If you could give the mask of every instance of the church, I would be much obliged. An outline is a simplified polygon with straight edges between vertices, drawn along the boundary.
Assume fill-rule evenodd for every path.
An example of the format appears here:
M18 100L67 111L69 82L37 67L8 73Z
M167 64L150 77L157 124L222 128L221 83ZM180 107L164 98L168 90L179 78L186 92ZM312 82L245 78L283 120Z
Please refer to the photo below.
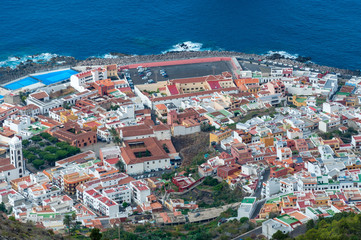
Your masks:
M10 152L9 157L10 158L0 158L0 179L3 179L9 181L25 176L25 163L23 158L22 147L22 142L20 138L16 136L15 136L10 140L9 145Z

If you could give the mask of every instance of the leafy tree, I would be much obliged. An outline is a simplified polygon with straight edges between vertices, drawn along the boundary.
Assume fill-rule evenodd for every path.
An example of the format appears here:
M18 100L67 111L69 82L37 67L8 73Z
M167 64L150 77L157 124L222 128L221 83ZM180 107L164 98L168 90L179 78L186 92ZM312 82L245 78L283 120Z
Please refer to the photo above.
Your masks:
M58 160L62 159L66 157L67 157L68 153L67 151L63 150L57 150L55 154L55 155L57 159Z
M209 176L208 176L204 179L203 184L210 186L215 186L219 183L218 180Z
M44 148L44 150L50 152L50 153L54 153L59 149L56 147L52 146L48 146Z
M275 240L283 240L288 238L288 234L287 233L285 234L279 230L277 232L273 234L272 239Z
M43 133L40 133L40 136L43 138L48 140L51 136L52 137L49 133L45 132L41 132Z
M24 156L28 161L30 163L34 161L37 157L33 154L29 153L31 154L27 154L26 157L24 154Z
M58 159L57 156L58 155L52 154L47 154L44 156L44 160L48 162L54 162Z
M4 203L2 201L0 204L0 211L6 213L8 212Z
M312 219L308 221L306 225L307 230L309 230L315 227L315 224L313 220Z
M40 169L41 166L44 165L44 160L37 159L32 162L35 168Z
M39 142L43 140L42 139L39 135L34 135L36 136L31 137L31 140L35 142Z
M115 164L116 168L120 171L118 172L124 172L125 171L125 167L123 162L120 160Z
M60 148L65 148L69 146L70 145L66 142L57 142L55 145Z
M25 139L25 140L22 141L22 145L25 147L27 147L30 143L30 141Z
M69 153L68 156L70 156L80 153L80 149L76 147L72 146L68 146L66 149L68 152Z
M124 208L128 207L129 204L127 202L123 202L122 205L123 209Z
M139 232L137 233L141 232L145 232L146 231L146 227L143 225L138 225L137 227L136 225L135 232Z
M52 143L55 143L59 140L55 137L50 137L48 140Z
M99 229L98 228L94 228L91 230L90 239L93 240L100 240L102 238L102 234L101 234Z
M70 227L72 223L72 219L71 215L65 215L63 220L63 224L67 227L68 231L69 235L70 233Z

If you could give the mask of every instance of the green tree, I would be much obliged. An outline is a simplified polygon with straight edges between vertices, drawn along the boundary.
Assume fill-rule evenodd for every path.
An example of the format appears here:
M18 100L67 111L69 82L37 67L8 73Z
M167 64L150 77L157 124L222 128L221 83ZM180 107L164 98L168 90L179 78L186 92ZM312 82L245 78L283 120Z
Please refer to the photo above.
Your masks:
M313 221L312 219L308 221L306 225L307 230L313 229L315 226L314 219Z
M39 142L43 140L42 139L39 135L34 135L36 136L31 137L31 140L35 142Z
M22 145L25 147L27 147L30 143L30 141L25 139L25 140L22 141Z
M48 146L44 148L44 150L50 152L50 153L54 153L59 149L56 147L52 146Z
M2 201L0 204L0 211L6 213L8 212L4 203Z
M44 165L44 160L37 159L32 162L35 168L40 169L40 167Z
M58 160L62 159L68 156L68 152L65 150L57 150L55 154L57 159Z
M48 140L52 143L57 143L58 139L55 137L50 137Z
M125 208L129 206L130 205L126 202L123 202L122 205L123 208Z
M44 160L48 162L54 162L58 159L57 156L58 155L52 154L47 154L45 155L44 156Z
M51 136L52 137L49 133L45 132L41 132L43 133L40 133L40 136L43 138L48 140Z
M24 156L28 161L30 163L34 161L37 157L33 154L29 153L31 154L29 154L25 156Z
M72 224L72 222L73 220L71 215L65 215L63 220L63 224L67 227L68 231L69 235L70 233L70 228Z
M115 165L119 172L124 172L125 171L125 167L123 162L120 160L115 164Z
M283 240L288 238L288 234L286 233L284 233L279 230L277 232L273 234L272 239L273 240Z
M94 227L91 231L90 238L92 240L100 240L102 238L102 234L101 234L99 229L95 228Z

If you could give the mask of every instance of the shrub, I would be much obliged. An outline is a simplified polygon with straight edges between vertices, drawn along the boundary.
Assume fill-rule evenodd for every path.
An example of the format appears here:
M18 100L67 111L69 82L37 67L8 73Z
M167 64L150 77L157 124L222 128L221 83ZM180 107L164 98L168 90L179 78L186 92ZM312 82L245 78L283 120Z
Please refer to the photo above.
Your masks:
M43 140L42 139L39 135L34 135L36 136L31 137L31 140L35 142L39 142Z
M44 160L37 159L33 161L33 164L35 168L40 169L41 166L44 165Z

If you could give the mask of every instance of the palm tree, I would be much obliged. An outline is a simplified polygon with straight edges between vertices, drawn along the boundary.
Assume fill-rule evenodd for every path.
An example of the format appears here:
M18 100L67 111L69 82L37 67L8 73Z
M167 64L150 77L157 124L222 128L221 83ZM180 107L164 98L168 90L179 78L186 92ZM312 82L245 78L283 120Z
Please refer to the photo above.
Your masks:
M63 224L68 228L68 232L70 235L70 227L72 223L73 219L72 221L72 216L70 215L65 215L63 220Z
M111 128L109 131L113 139L113 142L117 144L117 145L121 145L123 143L123 139L121 138L120 137L118 133L115 128Z
M120 160L115 164L116 168L120 171L118 172L124 172L125 168L124 170L124 163Z

